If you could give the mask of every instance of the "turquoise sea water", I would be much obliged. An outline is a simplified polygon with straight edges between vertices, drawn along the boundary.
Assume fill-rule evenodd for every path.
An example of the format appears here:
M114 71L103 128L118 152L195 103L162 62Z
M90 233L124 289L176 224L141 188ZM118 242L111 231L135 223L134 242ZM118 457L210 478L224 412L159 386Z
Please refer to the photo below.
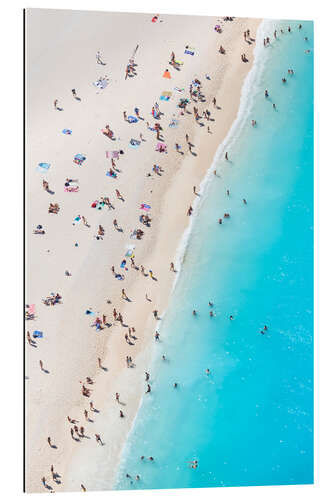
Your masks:
M285 31L269 48L259 50L264 66L259 64L249 90L252 97L244 108L248 111L243 128L240 121L226 147L231 163L217 157L215 167L220 175L207 184L199 212L194 222L180 275L160 329L161 341L155 345L154 361L151 369L152 393L145 396L120 464L116 489L127 489L296 484L313 483L313 53L306 54L304 49L313 48L313 26L311 22L302 22L302 31L297 29L298 21L274 23ZM217 221L227 211L232 216L220 226ZM198 459L198 469L191 469L187 463ZM140 475L139 482L125 478L126 472L133 477ZM141 455L154 457L154 462L140 460ZM263 33L273 39L274 27ZM263 336L260 332L265 324L269 329ZM288 67L294 69L294 76L287 75ZM251 127L251 118L257 120L257 127ZM269 90L269 100L264 97L264 89ZM283 75L288 79L286 85L281 82ZM209 317L209 310L214 310L215 317ZM192 315L193 308L199 312L196 317ZM292 34L286 31L290 23Z

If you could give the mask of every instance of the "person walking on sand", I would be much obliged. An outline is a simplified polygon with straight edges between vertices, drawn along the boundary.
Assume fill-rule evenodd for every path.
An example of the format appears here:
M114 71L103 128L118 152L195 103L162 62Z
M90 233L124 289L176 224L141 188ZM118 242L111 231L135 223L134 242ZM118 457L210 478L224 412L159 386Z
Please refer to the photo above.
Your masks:
M175 269L174 264L172 261L170 264L170 271L175 272Z
M98 357L98 364L99 368L102 368L101 362L101 358Z
M123 113L124 121L128 121L127 116L127 114L125 110Z
M118 404L120 403L120 395L121 394L117 393L115 394L115 398Z
M145 372L145 379L147 382L150 378L150 374L147 372Z
M125 415L124 414L122 410L120 410L120 418L124 418Z
M122 289L122 297L123 299L128 301L128 296L126 294L124 289Z
M41 479L43 486L46 487L46 478L43 476Z
M147 389L146 394L151 392L151 388L150 384L147 384Z
M80 486L83 492L86 492L87 491L84 485L82 483Z
M103 443L99 434L95 434L95 438L97 443L101 445L103 445Z
M50 436L49 438L48 436L47 441L50 447L52 447L51 440Z
M119 190L117 189L115 190L117 198L123 200L124 202L124 199Z
M99 50L96 54L96 60L97 64L103 65L103 66L107 64L103 62L101 58L101 54Z
M229 153L225 152L225 160L228 161L228 154Z
M90 227L88 223L86 218L83 216L81 216L81 218L83 222L86 227Z
M70 430L70 431L72 439L76 439L74 437L74 431L72 427Z
M29 345L34 345L35 343L36 342L32 341L29 330L27 333L27 340Z

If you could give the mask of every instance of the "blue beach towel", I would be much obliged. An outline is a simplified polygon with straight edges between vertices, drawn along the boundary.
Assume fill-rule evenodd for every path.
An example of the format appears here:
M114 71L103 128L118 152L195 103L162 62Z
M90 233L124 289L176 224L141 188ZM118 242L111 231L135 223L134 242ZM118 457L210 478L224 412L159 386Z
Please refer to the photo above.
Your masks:
M33 333L33 337L36 338L43 338L43 332L41 331L35 330Z
M37 167L37 170L41 172L45 172L46 171L50 168L51 164L47 163L39 163Z

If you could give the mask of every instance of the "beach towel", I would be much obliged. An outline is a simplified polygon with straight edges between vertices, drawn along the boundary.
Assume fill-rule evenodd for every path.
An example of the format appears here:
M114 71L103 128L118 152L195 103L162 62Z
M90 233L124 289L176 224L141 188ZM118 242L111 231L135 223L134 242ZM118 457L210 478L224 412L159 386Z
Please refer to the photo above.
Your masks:
M94 315L95 313L94 312L90 310L86 310L85 313L87 315Z
M106 173L106 177L107 176L115 178L117 177L117 174L115 172L111 173L109 172L111 171L107 171Z
M139 146L141 143L142 142L134 139L131 139L129 143L130 146L134 148L140 147Z
M71 135L72 133L73 132L69 129L64 129L63 128L62 133L66 135Z
M140 205L140 209L148 211L151 209L151 206L148 205L144 203L141 203Z
M193 47L187 46L186 45L184 53L190 55L192 55L193 56L195 52L195 49Z
M80 215L76 217L75 217L73 221L73 225L75 225L81 222L81 220L82 220Z
M65 186L64 189L65 192L77 192L79 191L79 187L77 186Z
M161 152L166 152L167 146L164 144L160 142L158 142L156 146L155 150Z
M160 101L161 100L169 101L172 95L172 92L168 91L163 91L160 97Z
M103 78L100 78L100 79L94 82L93 81L93 85L97 87L97 88L104 89L108 84L109 83L107 79Z
M73 160L74 163L81 166L85 160L87 158L84 155L80 154L76 154Z
M43 338L43 332L41 331L35 330L33 333L33 338Z
M106 158L109 159L113 158L118 159L119 159L119 151L106 151Z
M28 310L28 314L34 315L35 313L35 304L33 304L29 306Z
M177 60L175 60L174 63L179 66L182 66L184 64L183 61Z
M134 123L138 122L138 118L137 118L133 116L128 116L128 122L130 123Z
M174 87L174 90L181 93L184 92L185 89L184 88Z
M50 168L51 164L47 163L39 163L37 167L37 170L41 172L45 172L46 171Z
M171 77L170 73L168 69L167 68L163 74L163 78L166 78L171 79Z

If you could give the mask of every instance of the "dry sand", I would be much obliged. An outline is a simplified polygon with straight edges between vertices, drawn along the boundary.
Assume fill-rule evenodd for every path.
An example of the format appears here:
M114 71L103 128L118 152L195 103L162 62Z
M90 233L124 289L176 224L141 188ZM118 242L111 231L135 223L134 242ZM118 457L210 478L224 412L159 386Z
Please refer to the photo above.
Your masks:
M186 211L194 199L193 186L199 186L212 161L217 148L226 135L237 114L242 84L252 64L254 44L244 42L243 33L248 28L254 36L260 20L240 19L223 23L223 34L213 31L218 18L161 15L162 22L151 23L153 15L31 9L27 11L26 70L26 303L36 305L36 319L26 323L26 330L45 332L36 348L26 345L26 491L32 492L46 491L40 480L44 476L55 491L76 491L82 482L88 490L111 489L122 450L146 387L144 372L148 369L157 323L152 313L155 308L161 313L166 309L175 276L169 269L182 235L189 221ZM129 259L124 281L115 280L110 268L113 264L118 272L128 245L135 245L135 263L153 271L157 282L131 268ZM191 103L188 108L191 113L180 116L177 106L179 97L189 97L189 85L195 77L201 81L206 103ZM160 122L168 154L155 152L156 134L147 129L146 121L152 125L156 122L150 113L154 102L158 102L163 113ZM116 163L121 172L115 180L105 175L111 164L104 152L123 148L125 153ZM127 344L123 336L129 329L112 320L113 307L122 313L125 324L135 328L138 339L133 346ZM84 312L89 308L100 315L105 314L112 326L97 333L91 326L93 319ZM88 436L77 442L72 440L67 415L79 421ZM136 76L125 81L125 66L138 43ZM151 205L152 226L148 228L139 223L140 202ZM193 104L199 108L199 113L208 108L214 121L200 120L205 126L198 126L193 117ZM80 383L87 375L94 380L91 399L82 396ZM109 196L114 209L91 209L91 203L102 196ZM123 111L132 116L135 105L145 120L131 125L123 120ZM63 303L48 307L41 301L52 292L59 292ZM79 179L79 193L64 192L65 178ZM111 83L99 92L92 82L107 74ZM168 64L171 51L184 63L178 72ZM107 124L115 132L116 142L102 135L101 130ZM136 150L128 146L131 138L138 139L141 132L145 140ZM128 237L134 228L144 229L144 235L141 241ZM86 217L90 227L80 224L73 226L73 218L80 214ZM52 167L44 174L35 170L39 162L48 162ZM174 91L170 102L158 101L163 90ZM72 162L78 152L88 157L81 167ZM59 485L54 482L50 473L51 463L61 476ZM48 214L49 202L60 204L59 214ZM194 146L196 156L189 153L185 139L186 132ZM46 229L46 235L34 235L33 230L39 223ZM106 230L102 241L95 238L99 223ZM173 129L167 126L175 112L180 125ZM164 169L161 177L151 172L154 162ZM107 65L96 65L96 53L99 49ZM135 368L127 369L125 360L127 354L133 357ZM195 48L195 56L184 55L185 44ZM53 196L42 189L42 179L48 180ZM116 232L112 223L115 217L124 232ZM99 432L105 445L98 445L93 436ZM120 296L123 287L132 302L126 302ZM56 111L52 104L56 98L64 111ZM115 197L115 188L124 195L125 203ZM173 77L169 80L161 76L167 67ZM174 146L176 142L182 145L183 156L176 152ZM120 407L115 400L116 391L126 406ZM74 87L82 102L76 101L70 92ZM215 95L221 110L213 109L212 100ZM250 62L244 64L239 56L245 52ZM186 88L184 94L176 94L174 87ZM84 409L88 409L91 422L84 420ZM89 410L90 399L100 413ZM227 50L225 56L218 53L220 44ZM98 368L98 356L108 371ZM61 134L64 128L72 129L72 135ZM57 448L51 448L47 442L48 435ZM40 359L49 373L40 371ZM119 419L119 408L124 410L125 418ZM67 269L73 275L64 276ZM145 300L146 293L153 301ZM212 133L207 132L208 123Z

